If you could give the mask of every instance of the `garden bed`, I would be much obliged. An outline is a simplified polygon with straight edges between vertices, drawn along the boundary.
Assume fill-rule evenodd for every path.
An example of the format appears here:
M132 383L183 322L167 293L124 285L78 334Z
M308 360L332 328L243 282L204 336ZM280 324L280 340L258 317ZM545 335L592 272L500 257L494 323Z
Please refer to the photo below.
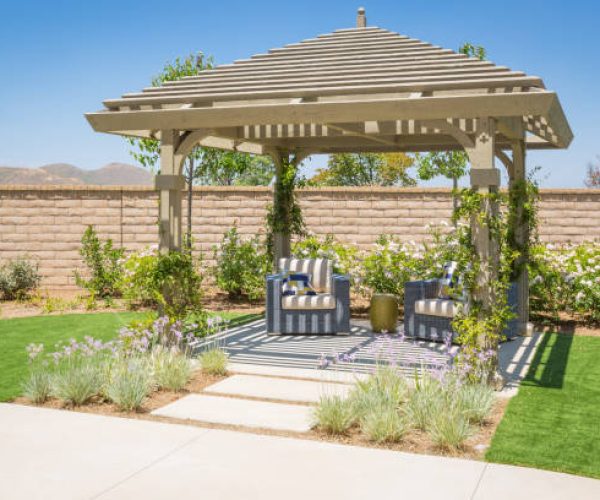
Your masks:
M201 394L205 388L228 377L226 376L208 375L198 369L193 374L192 378L182 391L159 390L152 392L139 411L121 411L112 403L96 398L84 405L76 406L66 404L53 398L40 405L34 405L23 396L13 400L17 404L88 413L177 424L193 425L198 427L231 430L250 433L321 441L341 444L422 454L437 455L482 460L506 408L507 400L503 398L497 398L489 417L479 426L475 426L475 431L462 447L455 449L443 448L435 445L426 433L418 430L409 430L400 442L378 444L368 440L360 431L357 426L352 426L345 435L333 435L314 428L304 433L214 423L152 415L151 412L190 394ZM275 400L260 398L240 398L273 403ZM312 406L304 403L291 403L286 400L285 404L295 404L303 406ZM221 397L237 397L223 395Z
M207 387L227 377L223 376L205 374L200 370L196 370L192 377L183 390L179 391L173 391L162 389L153 391L138 411L122 411L114 404L99 397L95 397L85 404L77 406L66 404L60 400L55 398L51 398L44 403L39 405L33 404L26 398L22 396L14 399L14 403L32 406L39 406L48 408L99 414L113 416L118 416L132 418L148 418L152 420L158 420L161 418L152 416L151 412L157 409L175 401L191 393L199 393Z
M73 289L71 290L59 290L32 296L25 300L0 301L0 319L6 319L45 315L49 316L67 314L78 314L124 312L128 311L145 312L153 312L152 308L137 307L132 309L124 299L113 298L109 306L102 301L96 301L94 307L88 307L87 296L83 295L81 290ZM225 312L235 314L262 314L264 310L264 301L249 301L245 299L231 300L226 293L221 292L214 288L206 290L200 305L207 310L217 312Z

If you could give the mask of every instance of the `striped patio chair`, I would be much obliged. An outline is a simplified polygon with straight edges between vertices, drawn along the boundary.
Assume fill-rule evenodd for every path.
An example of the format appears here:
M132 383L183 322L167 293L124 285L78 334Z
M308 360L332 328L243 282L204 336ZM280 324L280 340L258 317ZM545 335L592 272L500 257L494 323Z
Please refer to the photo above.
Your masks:
M277 274L267 276L267 296L266 309L267 331L270 335L293 334L324 334L329 335L336 334L341 335L350 333L350 281L348 276L333 274L333 264L330 260L321 258L315 259L282 258L279 262ZM283 289L286 279L291 273L306 274L315 293L309 294L284 294Z

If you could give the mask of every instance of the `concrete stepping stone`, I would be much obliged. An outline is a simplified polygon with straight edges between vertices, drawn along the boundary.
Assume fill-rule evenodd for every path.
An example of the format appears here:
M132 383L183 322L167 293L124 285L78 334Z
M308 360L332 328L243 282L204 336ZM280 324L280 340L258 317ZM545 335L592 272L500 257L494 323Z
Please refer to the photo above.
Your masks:
M217 393L237 396L309 403L317 403L322 395L331 395L335 394L345 396L351 389L350 385L287 379L248 375L233 375L204 389L204 393Z
M198 394L191 394L152 412L153 415L218 424L236 425L257 428L298 432L306 432L310 430L311 414L312 408L306 406L249 400Z
M321 382L335 382L352 384L359 380L365 380L370 374L328 369L311 369L291 367L285 367L273 365L264 365L245 363L241 363L229 362L228 369L231 373L253 375L264 375L271 376L313 380Z

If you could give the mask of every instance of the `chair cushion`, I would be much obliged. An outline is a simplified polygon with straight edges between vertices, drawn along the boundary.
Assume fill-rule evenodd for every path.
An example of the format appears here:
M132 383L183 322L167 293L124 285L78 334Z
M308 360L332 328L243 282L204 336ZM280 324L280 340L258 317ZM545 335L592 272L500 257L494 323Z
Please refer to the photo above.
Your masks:
M311 259L283 258L279 260L279 272L287 272L285 271L308 274L311 278L311 284L317 292L330 293L333 273L333 266L331 261L323 258Z
M464 306L461 302L445 299L423 299L415 302L415 313L425 315L451 318L455 317L459 311Z
M318 294L316 295L306 295L302 296L298 295L288 295L282 297L282 308L290 310L311 310L336 309L336 301L334 296L330 294Z

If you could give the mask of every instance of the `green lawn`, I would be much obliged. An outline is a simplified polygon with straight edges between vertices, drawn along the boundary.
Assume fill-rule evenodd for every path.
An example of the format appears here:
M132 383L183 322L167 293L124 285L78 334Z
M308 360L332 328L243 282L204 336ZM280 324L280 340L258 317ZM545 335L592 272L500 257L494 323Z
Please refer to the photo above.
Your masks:
M17 396L21 393L21 385L23 378L27 372L27 355L25 349L29 343L43 343L48 351L53 351L56 343L73 338L80 340L87 335L106 341L116 336L119 328L135 318L143 318L145 313L138 313L127 312L119 313L72 314L53 316L40 316L0 320L0 401L8 400Z
M600 337L569 336L545 333L528 374L517 395L510 402L485 458L490 461L521 465L585 475L600 478Z
M20 395L22 381L27 372L27 355L25 349L29 343L43 343L48 351L53 351L56 343L74 338L80 341L87 335L106 341L115 337L120 327L135 319L144 317L149 313L121 312L117 313L74 314L50 316L40 316L0 320L0 401L6 401ZM232 326L255 319L259 315L249 314L238 314L223 312L218 312L220 316L230 320Z

